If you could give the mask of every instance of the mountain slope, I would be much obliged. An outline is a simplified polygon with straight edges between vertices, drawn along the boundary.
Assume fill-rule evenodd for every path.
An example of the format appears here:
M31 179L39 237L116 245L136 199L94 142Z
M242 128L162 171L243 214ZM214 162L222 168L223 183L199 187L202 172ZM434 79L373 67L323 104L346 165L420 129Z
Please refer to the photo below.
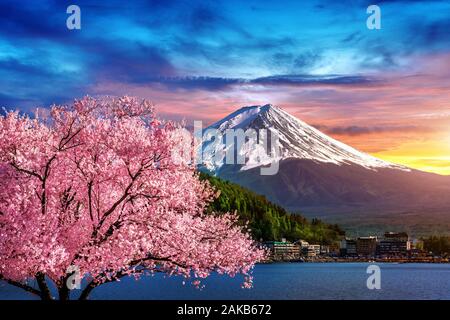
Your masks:
M281 159L293 158L308 159L320 162L332 163L340 165L345 164L357 164L369 169L382 168L391 168L408 171L408 168L381 160L357 150L326 135L313 127L298 119L278 107L269 104L262 106L243 107L221 120L211 125L208 129L214 128L223 133L228 129L252 129L257 130L270 128L278 134L280 143ZM242 167L244 170L253 167L248 165ZM215 166L215 170L220 169L220 166Z
M305 218L298 214L295 215L288 212L283 208L270 202L266 198L236 184L202 173L200 177L207 180L216 190L220 191L220 195L209 207L209 211L224 212L232 212L237 211L242 222L249 222L249 226L254 239L275 240L279 241L283 238L293 241L301 239L315 243L330 244L339 239L339 236L346 233L336 225L329 225L317 219L313 219L311 223Z
M272 105L243 107L210 127L216 129L223 133L228 129L262 129L271 128L276 131L280 138L280 166L277 175L261 175L259 170L267 161L231 165L212 162L215 150L206 157L205 169L218 176L246 187L291 210L300 210L307 216L327 217L328 221L345 216L349 223L356 221L370 223L384 216L383 224L397 218L400 213L415 212L407 218L411 221L400 221L414 225L434 222L450 227L450 177L415 170L381 160L359 151L336 140L290 115L281 109ZM261 152L250 148L250 159L258 158L251 152Z

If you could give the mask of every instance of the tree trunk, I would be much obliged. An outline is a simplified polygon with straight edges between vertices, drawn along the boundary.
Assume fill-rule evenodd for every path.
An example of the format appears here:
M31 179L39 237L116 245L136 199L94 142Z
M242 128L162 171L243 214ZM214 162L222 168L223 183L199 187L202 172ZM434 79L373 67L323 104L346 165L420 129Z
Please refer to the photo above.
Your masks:
M63 283L59 289L58 288L59 294L59 298L62 302L63 301L69 300L70 296L70 291L67 287L67 286L66 282L63 282Z
M36 278L38 285L40 289L41 295L41 299L44 300L52 300L51 294L46 282L45 275L46 274L39 273L37 275L36 273Z

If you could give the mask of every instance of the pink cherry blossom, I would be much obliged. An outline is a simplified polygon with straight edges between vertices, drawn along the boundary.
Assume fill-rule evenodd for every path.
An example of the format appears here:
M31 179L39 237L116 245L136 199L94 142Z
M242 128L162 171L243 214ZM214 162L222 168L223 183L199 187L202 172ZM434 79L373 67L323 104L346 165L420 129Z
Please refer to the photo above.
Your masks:
M157 272L187 277L204 278L214 271L231 276L241 273L247 278L244 288L251 285L251 270L256 262L264 258L265 252L257 248L250 236L238 223L236 214L205 214L205 209L218 193L206 182L200 180L192 164L171 161L171 152L190 140L179 136L178 124L157 120L152 104L127 96L120 98L99 100L87 97L76 101L70 106L52 106L48 115L33 119L11 111L0 117L0 279L47 299L51 298L48 287L50 280L57 286L60 299L68 299L70 295L66 283L71 274L66 272L70 266L78 266L82 276L89 280L88 285L82 289L81 299L85 299L93 289L104 283L114 281L129 275L136 276ZM39 290L27 284L31 278L37 281Z

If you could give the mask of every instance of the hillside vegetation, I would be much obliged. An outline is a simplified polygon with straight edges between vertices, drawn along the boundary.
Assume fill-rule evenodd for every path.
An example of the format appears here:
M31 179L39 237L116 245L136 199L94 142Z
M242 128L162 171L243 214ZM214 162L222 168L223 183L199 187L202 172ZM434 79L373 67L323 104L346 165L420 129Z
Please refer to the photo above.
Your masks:
M431 236L427 238L422 238L423 242L423 246L426 251L431 252L438 255L449 255L450 253L450 237L448 236Z
M318 219L313 219L309 221L299 214L293 214L288 212L283 208L267 200L266 198L238 185L204 173L200 173L200 179L208 179L212 186L220 191L220 195L210 206L208 210L222 212L232 212L237 211L242 222L248 221L254 238L258 240L281 240L281 238L285 238L291 241L302 239L314 243L330 244L334 241L338 240L339 236L345 234L338 225L332 225L325 223Z

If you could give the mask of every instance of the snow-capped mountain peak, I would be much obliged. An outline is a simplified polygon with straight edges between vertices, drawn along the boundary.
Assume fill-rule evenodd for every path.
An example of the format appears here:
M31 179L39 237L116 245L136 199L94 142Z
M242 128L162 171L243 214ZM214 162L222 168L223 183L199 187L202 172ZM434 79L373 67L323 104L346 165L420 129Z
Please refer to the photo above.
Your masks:
M269 129L275 132L279 138L280 153L277 160L292 158L307 159L318 162L333 163L338 165L349 164L356 164L372 170L379 168L388 168L409 171L406 167L387 162L357 150L328 136L317 129L300 120L278 107L270 104L260 105L242 107L206 129L215 129L224 134L227 129L240 129L244 130L253 129L257 131L263 129ZM261 155L261 148L246 148L248 161L240 169L245 170L270 163L273 159ZM204 157L206 167L210 170L215 171L223 165L209 161L213 158L214 150L209 149L209 154ZM207 147L208 142L203 145Z
M239 109L217 122L211 125L209 128L216 128L220 130L233 129L244 128L254 120L263 113L270 112L270 109L279 108L270 104L267 104L262 106L257 105L253 106L245 106Z

